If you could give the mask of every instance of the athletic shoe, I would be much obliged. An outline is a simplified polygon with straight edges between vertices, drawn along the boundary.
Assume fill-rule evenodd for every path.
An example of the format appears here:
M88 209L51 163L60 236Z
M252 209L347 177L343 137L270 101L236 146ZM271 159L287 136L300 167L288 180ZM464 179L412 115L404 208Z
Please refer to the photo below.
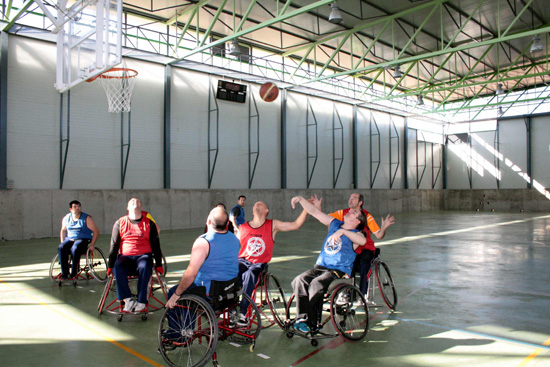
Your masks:
M243 326L247 326L249 325L249 321L244 315L239 313L239 317L237 321L237 325L243 327Z
M294 329L303 333L307 333L310 332L310 328L307 324L306 322L302 321L300 322L296 322L293 326Z
M142 312L146 310L147 305L143 303L137 302L136 306L135 307L134 312Z
M134 307L136 303L136 301L131 298L127 298L123 300L125 305L123 309L123 312L132 312L132 310Z
M349 294L347 293L340 293L336 301L336 305L338 305L340 306L348 304L350 300Z

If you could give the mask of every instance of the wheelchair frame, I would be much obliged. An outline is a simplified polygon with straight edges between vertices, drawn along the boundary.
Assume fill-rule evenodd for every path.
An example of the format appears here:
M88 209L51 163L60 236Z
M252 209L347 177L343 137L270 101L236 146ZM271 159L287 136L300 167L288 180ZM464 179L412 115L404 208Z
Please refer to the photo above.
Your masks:
M375 255L372 261L368 276L368 291L365 296L367 301L368 306L373 308L380 307L375 301L375 288L379 290L381 296L383 301L389 310L393 313L396 309L398 298L395 288L395 284L388 266L386 263L381 260L380 250L377 247ZM357 274L354 280L354 284L360 284ZM374 270L375 276L371 276ZM376 286L374 280L376 277Z
M61 287L64 281L72 281L73 285L76 286L78 280L84 280L95 279L103 284L107 279L107 262L103 252L99 247L94 246L94 251L90 251L90 247L87 248L85 256L81 256L78 272L76 277L63 280L61 277L61 267L58 253L53 257L50 266L49 277ZM72 257L69 253L68 267L71 268L72 264Z
M158 311L164 308L167 297L166 285L165 285L163 276L158 271L154 271L149 281L148 290L149 288L148 299L148 303L146 307L143 311L136 312L132 311L132 312L123 311L124 307L124 302L117 299L116 288L116 281L113 274L109 277L98 305L98 312L100 315L103 311L117 316L117 321L122 321L124 315L140 315L143 321L147 320L147 314ZM161 289L164 296L164 302L155 296L154 291L158 289ZM133 276L128 279L129 281L133 280L137 280L137 276ZM136 296L132 294L132 299ZM111 300L108 299L111 294Z
M218 340L228 340L239 343L250 343L249 351L253 352L262 327L261 322L260 312L256 304L245 294L239 291L233 301L227 298L207 301L202 297L195 294L184 293L177 302L176 307L172 310L166 308L160 322L158 332L159 352L170 366L177 367L181 366L194 367L203 366L211 359L214 366L218 366L216 349ZM246 315L249 321L248 326L241 326L237 325L240 297L245 297L250 303ZM211 306L214 301L229 302L229 305L216 310ZM174 312L181 312L180 317L174 317Z
M256 304L263 319L268 323L262 323L262 328L268 328L276 324L282 327L284 327L286 312L286 295L277 277L268 271L266 267L260 274L259 281L250 298L256 301ZM269 316L267 312L266 307L268 308L272 316Z
M296 321L296 315L291 318L291 311L294 307L295 295L293 294L287 303L286 314L287 319L283 328L288 338L298 335L310 340L312 346L317 346L319 339L333 338L341 336L350 341L357 341L363 339L368 332L369 324L369 310L364 296L361 292L358 287L353 284L353 279L336 279L330 285L324 297L320 317L318 321L317 327L306 333L300 331L293 328ZM334 331L323 331L324 327L331 321Z

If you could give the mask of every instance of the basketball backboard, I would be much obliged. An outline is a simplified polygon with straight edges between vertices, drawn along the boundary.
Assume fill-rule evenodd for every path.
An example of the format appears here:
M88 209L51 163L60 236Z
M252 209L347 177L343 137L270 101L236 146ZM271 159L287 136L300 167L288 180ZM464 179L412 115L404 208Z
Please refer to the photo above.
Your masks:
M122 0L81 0L75 1L59 0L56 6L58 17L48 16L54 23L57 34L57 64L55 88L59 91L63 92L83 82L104 72L121 63L122 57ZM36 0L37 4L42 0Z

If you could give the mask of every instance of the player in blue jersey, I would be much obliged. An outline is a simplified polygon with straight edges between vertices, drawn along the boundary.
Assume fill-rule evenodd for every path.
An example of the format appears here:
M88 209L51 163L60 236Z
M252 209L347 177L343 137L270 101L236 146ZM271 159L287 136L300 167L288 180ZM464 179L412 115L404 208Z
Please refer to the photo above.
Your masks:
M80 257L86 253L88 246L93 250L99 234L99 230L91 216L81 211L81 203L76 200L72 200L69 205L70 212L63 218L61 227L60 236L61 243L58 248L58 252L61 268L61 279L75 278L77 275L80 261ZM72 266L69 273L68 260L70 254L72 258Z

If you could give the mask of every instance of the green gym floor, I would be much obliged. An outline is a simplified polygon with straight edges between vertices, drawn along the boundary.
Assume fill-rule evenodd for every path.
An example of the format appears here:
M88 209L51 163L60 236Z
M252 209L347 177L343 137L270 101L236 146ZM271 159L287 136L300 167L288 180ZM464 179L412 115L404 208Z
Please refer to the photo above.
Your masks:
M385 239L377 242L384 260L390 267L396 284L399 301L396 312L392 314L385 308L371 309L370 331L362 341L353 344L337 338L321 340L316 348L308 340L295 336L291 340L277 326L262 330L254 352L226 341L218 343L218 360L221 366L486 366L550 366L550 215L539 213L430 212L396 215L396 224L390 228ZM49 265L58 245L58 238L0 242L0 361L3 366L164 366L164 361L157 351L157 330L161 312L151 314L146 321L127 315L121 323L111 314L98 314L97 305L104 286L94 280L80 281L76 287L69 283L59 287L48 278ZM296 275L313 266L327 229L315 221L309 220L300 231L278 234L270 271L279 277L287 294L291 293L290 282ZM169 267L167 281L173 285L187 266L191 245L202 229L161 232L161 242ZM109 238L103 234L97 245L108 253Z

